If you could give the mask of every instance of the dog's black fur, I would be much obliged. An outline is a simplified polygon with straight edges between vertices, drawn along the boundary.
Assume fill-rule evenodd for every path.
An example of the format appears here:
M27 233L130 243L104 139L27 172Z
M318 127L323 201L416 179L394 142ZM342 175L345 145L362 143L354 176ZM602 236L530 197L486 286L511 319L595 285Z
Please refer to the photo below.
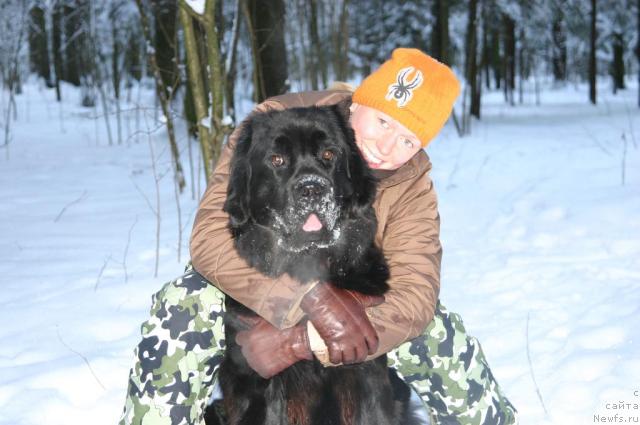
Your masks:
M330 282L339 287L379 296L387 290L388 269L381 251L374 244L376 220L372 205L376 189L375 182L355 143L354 134L348 123L347 104L333 106L289 109L252 115L244 123L231 164L231 172L225 211L230 215L230 228L240 255L264 274L275 277L285 273L302 282L316 280ZM262 425L401 424L408 418L408 390L388 368L386 356L356 365L324 368L318 361L300 361L271 379L263 379L250 368L235 341L236 333L246 327L238 317L255 314L227 295L225 323L227 349L219 374L228 424ZM320 230L303 231L303 224L314 213L323 226ZM209 421L214 422L210 411Z

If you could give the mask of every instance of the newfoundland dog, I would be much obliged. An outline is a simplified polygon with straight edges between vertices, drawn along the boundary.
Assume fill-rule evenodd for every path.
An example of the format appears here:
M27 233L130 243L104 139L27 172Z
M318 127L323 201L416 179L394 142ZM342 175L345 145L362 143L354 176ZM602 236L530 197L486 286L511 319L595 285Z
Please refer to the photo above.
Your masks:
M230 218L230 228L240 255L264 274L273 277L286 273L302 283L317 280L367 294L383 294L387 289L388 269L381 251L374 244L376 218L372 205L376 190L375 181L356 146L353 132L349 125L346 105L300 108L254 114L244 122L231 164L231 172L225 209ZM230 297L226 297L226 353L219 372L226 423L253 425L325 425L403 424L410 418L408 407L409 390L387 366L386 355L360 364L324 368L317 360L299 362L270 379L263 379L250 368L235 341L236 333L245 328L240 317L256 315ZM224 420L208 414L208 423Z

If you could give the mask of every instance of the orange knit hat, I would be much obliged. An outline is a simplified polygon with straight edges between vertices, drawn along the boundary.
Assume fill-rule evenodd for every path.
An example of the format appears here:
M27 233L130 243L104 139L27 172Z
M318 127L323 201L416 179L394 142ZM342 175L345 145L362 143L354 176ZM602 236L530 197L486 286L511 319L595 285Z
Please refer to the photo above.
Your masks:
M395 119L416 134L424 148L442 128L450 115L455 101L460 92L460 84L450 68L417 49L407 48L397 48L392 52L392 57L366 78L355 91L352 97L353 102L380 110Z

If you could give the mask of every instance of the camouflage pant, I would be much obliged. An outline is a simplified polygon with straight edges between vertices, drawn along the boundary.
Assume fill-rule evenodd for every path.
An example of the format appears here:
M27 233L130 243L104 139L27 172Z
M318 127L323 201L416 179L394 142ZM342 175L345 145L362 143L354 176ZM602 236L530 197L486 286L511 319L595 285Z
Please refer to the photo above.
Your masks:
M213 391L216 370L222 360L225 347L223 321L223 294L191 268L183 276L168 283L154 296L150 319L142 324L142 340L134 350L134 363L129 376L127 397L120 424L152 425L204 424L203 413ZM503 394L490 370L477 340L467 335L459 315L449 312L439 303L434 319L421 336L403 344L388 354L389 363L419 395L428 408L432 423L446 425L497 425L517 423L516 410Z

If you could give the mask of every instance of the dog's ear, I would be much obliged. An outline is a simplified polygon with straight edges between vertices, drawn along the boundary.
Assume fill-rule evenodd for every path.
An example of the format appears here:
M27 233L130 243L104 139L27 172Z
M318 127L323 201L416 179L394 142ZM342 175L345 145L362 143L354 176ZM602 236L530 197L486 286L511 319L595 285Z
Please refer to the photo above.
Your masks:
M348 123L350 118L351 113L350 108L352 104L351 98L349 97L333 105L334 112L340 116L342 120Z
M366 163L362 155L353 138L349 144L350 148L348 171L349 176L354 192L352 197L353 201L352 208L359 210L363 208L367 208L371 206L374 200L376 192L376 181ZM353 130L349 129L353 133Z
M222 209L229 214L231 228L237 228L247 223L249 216L249 191L251 176L251 170L248 159L249 149L251 145L252 131L252 123L250 119L246 119L241 125L240 132L230 166L230 174L226 200Z

